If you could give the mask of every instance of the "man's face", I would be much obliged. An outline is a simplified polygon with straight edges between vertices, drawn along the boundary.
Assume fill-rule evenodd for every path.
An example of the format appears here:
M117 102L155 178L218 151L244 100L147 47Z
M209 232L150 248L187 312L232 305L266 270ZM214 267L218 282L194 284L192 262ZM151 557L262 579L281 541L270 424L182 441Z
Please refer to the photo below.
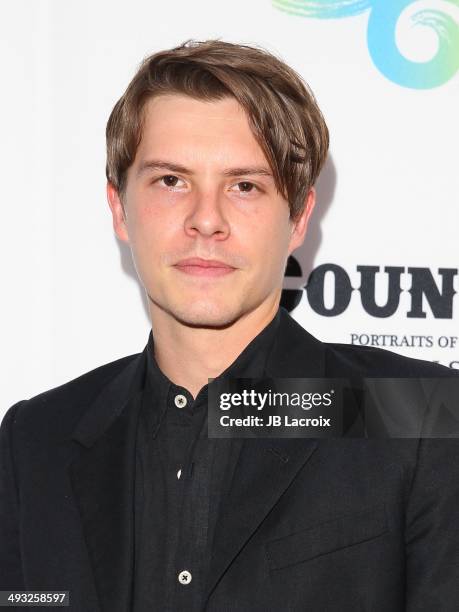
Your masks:
M219 327L229 325L257 308L277 304L280 298L283 276L288 255L303 241L307 220L314 203L314 191L310 191L305 212L295 224L290 221L288 204L277 190L267 160L252 133L244 111L234 98L228 97L218 101L207 102L180 95L164 95L151 99L146 105L142 138L133 163L128 171L122 209L119 195L110 184L108 194L116 233L120 239L129 242L137 271L149 297L151 309L160 309L184 325ZM220 267L201 267L207 264L220 261ZM190 258L198 259L187 263Z

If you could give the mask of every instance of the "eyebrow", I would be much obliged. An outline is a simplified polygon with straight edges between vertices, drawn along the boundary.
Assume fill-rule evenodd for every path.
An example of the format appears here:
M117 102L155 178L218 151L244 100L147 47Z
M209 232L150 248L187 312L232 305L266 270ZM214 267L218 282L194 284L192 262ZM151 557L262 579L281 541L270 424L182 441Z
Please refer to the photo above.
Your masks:
M145 172L153 170L164 169L183 174L194 175L193 171L180 164L164 160L147 160L140 163L137 173L137 177ZM272 173L270 169L263 166L251 166L247 167L236 167L224 169L222 173L225 176L231 177L243 175L256 175L272 177Z

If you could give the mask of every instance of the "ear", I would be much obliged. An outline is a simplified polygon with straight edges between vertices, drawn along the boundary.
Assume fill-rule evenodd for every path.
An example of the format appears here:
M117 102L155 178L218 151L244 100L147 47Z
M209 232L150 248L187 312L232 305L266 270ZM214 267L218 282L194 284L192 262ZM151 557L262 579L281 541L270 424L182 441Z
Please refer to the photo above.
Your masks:
M119 239L125 242L129 242L128 232L127 228L124 208L119 193L112 183L108 182L107 185L107 198L112 214L113 226L115 233Z
M299 217L295 221L291 221L292 224L291 235L288 252L289 255L297 248L303 244L310 216L314 208L316 200L316 190L312 187L308 192L303 210Z

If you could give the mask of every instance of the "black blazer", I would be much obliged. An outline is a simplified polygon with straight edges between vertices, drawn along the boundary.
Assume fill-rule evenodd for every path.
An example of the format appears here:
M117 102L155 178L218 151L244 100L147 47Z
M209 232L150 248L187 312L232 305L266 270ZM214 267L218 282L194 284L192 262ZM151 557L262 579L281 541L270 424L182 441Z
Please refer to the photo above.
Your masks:
M204 609L209 612L300 612L308 610L346 612L459 611L459 441L452 439L402 439L385 440L347 438L339 439L255 439L231 441L242 446L232 483L225 483L223 510L217 523ZM145 351L98 368L66 384L9 408L1 424L0 519L0 590L70 590L70 610L81 612L127 612L130 608L133 571L133 483L136 422L140 405L140 374L145 363ZM276 377L443 376L451 371L434 364L402 357L379 349L322 343L310 335L282 309L280 328L267 363L267 376Z

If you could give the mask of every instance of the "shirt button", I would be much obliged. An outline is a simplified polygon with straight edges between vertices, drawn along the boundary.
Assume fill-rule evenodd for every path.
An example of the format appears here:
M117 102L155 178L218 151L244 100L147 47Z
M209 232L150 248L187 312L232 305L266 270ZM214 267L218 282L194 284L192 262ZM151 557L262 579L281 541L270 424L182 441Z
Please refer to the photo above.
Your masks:
M187 403L187 399L184 395L180 394L179 394L175 396L174 401L176 407L181 408L185 407Z
M192 576L190 572L186 570L182 570L178 575L178 580L181 584L186 585L190 583L192 579Z
M181 473L182 469L180 468L177 472L177 479L180 479L181 475Z

